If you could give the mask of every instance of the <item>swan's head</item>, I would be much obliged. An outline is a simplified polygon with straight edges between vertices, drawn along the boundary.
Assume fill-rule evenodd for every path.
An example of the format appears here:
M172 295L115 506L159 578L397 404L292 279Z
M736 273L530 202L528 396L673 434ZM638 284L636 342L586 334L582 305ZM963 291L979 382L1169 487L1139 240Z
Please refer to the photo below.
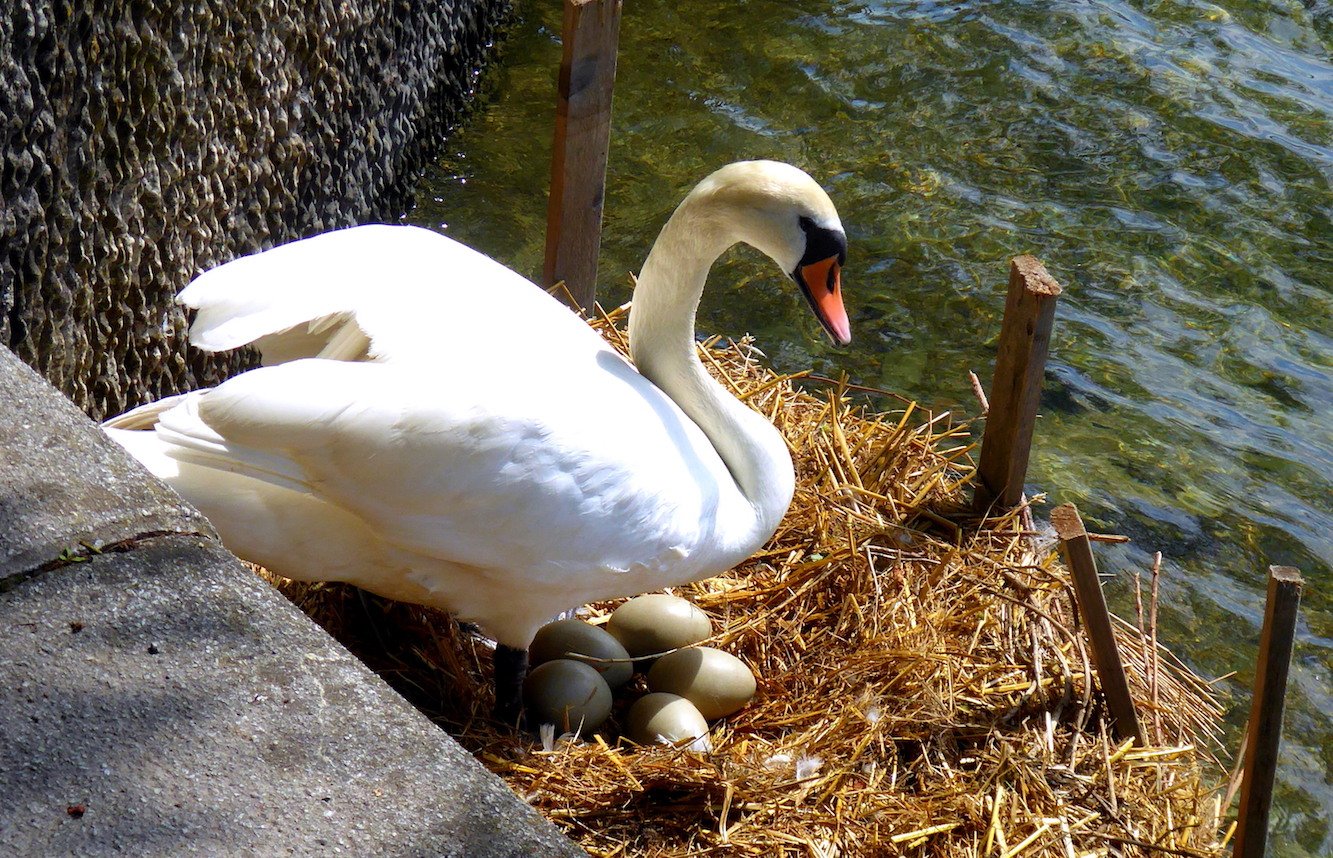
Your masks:
M719 223L733 238L742 241L767 254L797 283L824 328L836 344L845 345L851 341L850 325L842 300L840 274L846 259L846 236L833 203L817 182L802 170L788 164L771 161L748 161L729 164L704 179L689 196L705 203Z

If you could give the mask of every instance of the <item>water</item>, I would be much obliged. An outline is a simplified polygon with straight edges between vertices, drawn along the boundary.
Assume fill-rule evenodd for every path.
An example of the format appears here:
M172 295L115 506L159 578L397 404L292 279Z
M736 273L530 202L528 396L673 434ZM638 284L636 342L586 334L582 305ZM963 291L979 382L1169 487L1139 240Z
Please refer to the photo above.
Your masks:
M1132 535L1131 547L1098 549L1118 610L1132 616L1128 582L1148 569L1153 550L1164 552L1162 636L1202 674L1222 676L1235 737L1246 713L1268 564L1297 565L1307 579L1274 815L1274 855L1333 855L1333 512L1333 301L1333 62L1333 5L1327 0L1248 2L836 2L719 4L633 0L623 18L599 294L608 305L628 299L629 281L666 216L694 181L731 159L773 157L800 164L823 182L839 206L852 245L844 279L856 340L849 350L831 349L793 292L758 253L738 248L716 265L700 314L700 330L731 335L753 331L780 370L808 367L910 395L933 407L975 411L966 370L989 379L1009 257L1027 251L1037 254L1068 290L1061 300L1030 483L1054 502L1075 501L1094 528ZM524 4L499 66L487 75L485 103L429 175L411 220L442 229L532 276L540 272L561 4ZM503 313L480 302L462 312Z

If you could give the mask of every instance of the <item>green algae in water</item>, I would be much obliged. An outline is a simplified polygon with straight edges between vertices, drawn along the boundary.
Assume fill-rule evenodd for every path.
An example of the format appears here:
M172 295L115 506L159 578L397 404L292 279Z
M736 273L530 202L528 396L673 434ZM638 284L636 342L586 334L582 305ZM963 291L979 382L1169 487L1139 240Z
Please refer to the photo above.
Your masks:
M1333 8L1326 2L915 2L706 4L639 0L624 9L599 284L604 304L628 300L629 281L671 209L699 177L733 159L768 157L795 162L820 179L837 202L852 244L844 281L856 339L850 349L834 350L770 263L745 247L730 251L716 266L699 315L700 330L734 336L751 331L780 371L806 368L901 392L937 408L972 409L968 369L989 380L1010 256L1034 252L1064 285L1029 482L1055 502L1074 501L1095 529L1131 534L1132 545L1098 549L1117 611L1132 616L1132 576L1146 575L1153 550L1165 553L1161 637L1203 675L1240 674L1222 687L1231 695L1234 737L1246 713L1268 564L1297 565L1307 580L1274 817L1273 855L1333 854L1333 510L1333 192ZM541 268L560 4L528 4L485 82L486 101L428 176L411 220L443 230L533 277Z

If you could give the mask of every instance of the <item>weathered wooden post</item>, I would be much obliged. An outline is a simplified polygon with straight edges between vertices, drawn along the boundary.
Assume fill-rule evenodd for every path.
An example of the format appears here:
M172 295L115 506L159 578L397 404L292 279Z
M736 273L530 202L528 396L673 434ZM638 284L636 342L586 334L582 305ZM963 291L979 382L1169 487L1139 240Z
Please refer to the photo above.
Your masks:
M1063 290L1035 257L1024 255L1012 259L1008 291L978 468L973 505L980 510L994 506L1010 509L1021 502L1057 299Z
M1275 778L1287 683L1303 581L1299 571L1293 567L1271 566L1269 575L1266 607L1261 635L1251 712L1248 725L1244 759L1244 770L1233 858L1262 858L1265 852L1269 815Z
M1079 611L1091 642L1093 661L1118 734L1122 737L1135 739L1139 745L1143 746L1143 736L1114 634L1112 623L1098 576L1089 536L1074 504L1062 504L1051 511L1051 520L1061 541L1072 574Z
M559 79L543 277L547 287L563 280L568 294L559 297L573 303L575 311L593 307L609 144L612 98L622 0L564 0L563 53Z

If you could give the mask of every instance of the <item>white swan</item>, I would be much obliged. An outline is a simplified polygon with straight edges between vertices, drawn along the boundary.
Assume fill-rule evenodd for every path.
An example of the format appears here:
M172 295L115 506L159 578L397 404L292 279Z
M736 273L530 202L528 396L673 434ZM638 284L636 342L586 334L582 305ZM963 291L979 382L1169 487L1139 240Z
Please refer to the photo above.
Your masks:
M796 280L834 341L851 339L839 283L846 239L832 202L814 180L793 166L755 160L725 166L697 185L666 223L642 269L628 323L633 367L577 317L532 283L480 253L428 230L403 226L364 226L328 233L225 264L198 277L178 299L199 312L190 332L192 344L209 352L257 344L266 363L218 386L153 403L106 422L107 433L208 516L233 553L293 579L346 581L388 597L443 608L477 624L505 647L525 651L538 627L564 609L708 577L743 561L771 536L792 499L795 475L785 442L773 426L710 379L695 353L694 318L708 270L724 249L741 240L763 251ZM497 707L512 715L522 665L518 677L497 675Z

